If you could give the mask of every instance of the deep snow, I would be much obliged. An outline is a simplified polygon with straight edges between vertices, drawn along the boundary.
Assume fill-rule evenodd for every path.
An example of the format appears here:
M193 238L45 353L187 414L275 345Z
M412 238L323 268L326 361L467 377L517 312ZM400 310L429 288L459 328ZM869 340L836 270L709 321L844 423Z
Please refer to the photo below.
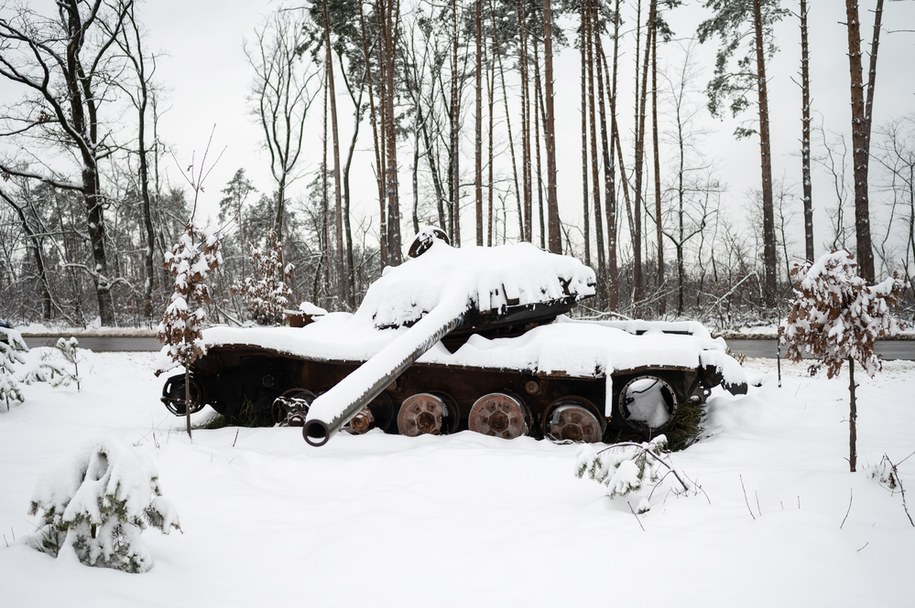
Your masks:
M81 350L83 389L24 386L26 402L0 414L0 535L0 605L11 606L471 606L673 605L682 606L912 606L910 577L915 538L898 493L893 495L865 473L886 453L897 463L915 450L915 418L910 385L915 376L915 362L889 361L876 380L863 379L859 395L859 474L847 472L847 375L833 381L807 377L805 366L784 365L784 388L777 388L773 361L750 360L745 367L763 385L738 398L716 389L708 408L706 439L671 458L678 467L701 485L706 495L679 497L660 492L639 526L624 499L607 499L602 485L574 477L578 446L523 439L504 441L466 432L447 437L337 436L324 448L309 448L297 428L195 430L192 444L181 431L183 420L172 417L159 403L160 381L153 376L154 353L97 354ZM143 534L156 563L149 573L135 576L40 555L20 542L37 524L26 512L40 475L100 437L114 437L149 453L158 465L162 493L176 505L185 534ZM915 456L899 466L905 488L915 488Z

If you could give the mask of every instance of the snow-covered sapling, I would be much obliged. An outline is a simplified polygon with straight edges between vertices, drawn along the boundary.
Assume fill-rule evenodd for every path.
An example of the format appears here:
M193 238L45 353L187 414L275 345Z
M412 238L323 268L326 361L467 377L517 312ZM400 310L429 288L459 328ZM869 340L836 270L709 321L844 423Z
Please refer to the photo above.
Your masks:
M857 273L854 258L846 251L841 250L821 256L815 263L794 264L792 275L801 278L786 320L780 324L779 333L782 343L787 344L786 357L798 363L806 353L816 360L808 367L812 376L825 366L829 379L839 374L844 363L849 364L849 464L851 473L856 470L856 427L857 405L856 401L855 364L856 360L871 378L882 368L882 363L874 348L876 339L897 333L898 327L891 311L905 283L894 276L870 287Z
M285 310L293 297L289 285L292 281L293 264L284 263L283 245L275 231L270 231L263 251L254 251L252 255L253 277L247 277L242 281L237 282L232 288L234 292L242 295L254 321L261 325L278 325L283 323Z
M21 353L29 350L19 332L11 328L0 326L0 399L9 411L11 404L22 403L24 399L16 379L16 373L15 364L23 364L25 360Z
M79 344L76 338L71 336L69 339L59 338L55 347L61 354L65 360L73 366L73 373L69 375L76 383L78 392L80 389L80 381L78 365L79 364L78 351Z
M116 440L101 440L74 460L44 476L37 485L31 501L30 514L41 517L40 529L26 540L33 548L56 557L62 552L73 552L81 562L87 565L112 568L132 573L147 572L153 565L152 556L140 538L141 532L150 525L167 534L173 529L180 530L178 517L171 503L162 497L155 466L147 455Z
M52 359L52 352L43 352L40 360L27 368L22 377L23 381L29 384L36 382L42 382L47 383L54 387L67 386L75 382L79 391L81 379L78 375L78 366L79 360L77 356L78 343L75 337L69 339L59 338L55 346L66 361L73 365L73 372L69 371L61 364Z
M606 493L611 498L641 493L637 509L640 514L650 510L650 494L668 475L672 475L678 483L678 490L687 491L691 488L683 475L676 471L670 463L666 452L667 440L664 435L659 435L649 442L641 443L621 443L601 448L589 445L583 448L578 457L576 475L581 478L589 478L606 486Z
M210 301L210 294L206 282L209 273L222 263L220 242L213 234L189 224L177 243L165 256L164 266L175 278L173 293L158 328L157 336L164 345L161 352L173 361L185 367L185 394L187 433L191 435L190 365L205 353L205 347L202 341L202 327L207 315L206 306Z

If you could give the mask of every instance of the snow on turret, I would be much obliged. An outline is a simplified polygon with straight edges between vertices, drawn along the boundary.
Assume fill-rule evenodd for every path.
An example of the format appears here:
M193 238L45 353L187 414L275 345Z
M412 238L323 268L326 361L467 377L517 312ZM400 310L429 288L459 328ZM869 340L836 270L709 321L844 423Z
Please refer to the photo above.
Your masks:
M456 249L440 239L429 238L427 247L421 255L398 266L386 268L381 278L371 285L355 316L371 321L378 328L412 325L443 301L458 301L478 310L499 312L510 306L526 306L568 299L578 300L594 295L596 281L594 271L574 258L546 252L529 243L522 243L492 247L465 246Z

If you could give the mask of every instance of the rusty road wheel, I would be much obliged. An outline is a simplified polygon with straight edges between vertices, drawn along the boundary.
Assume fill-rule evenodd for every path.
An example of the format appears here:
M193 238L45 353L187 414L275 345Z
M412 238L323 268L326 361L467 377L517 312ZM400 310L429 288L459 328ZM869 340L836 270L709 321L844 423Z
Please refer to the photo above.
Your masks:
M548 434L555 439L593 443L598 442L602 439L603 431L603 426L595 414L578 400L560 400L556 406L550 411L547 427Z
M430 393L419 393L410 396L402 402L397 417L397 427L400 434L408 436L415 436L423 434L441 434L444 420L448 414L447 408L442 398Z
M468 419L468 425L470 430L484 434L508 439L512 439L530 433L529 413L524 403L514 396L504 393L497 392L487 394L479 398L472 407Z

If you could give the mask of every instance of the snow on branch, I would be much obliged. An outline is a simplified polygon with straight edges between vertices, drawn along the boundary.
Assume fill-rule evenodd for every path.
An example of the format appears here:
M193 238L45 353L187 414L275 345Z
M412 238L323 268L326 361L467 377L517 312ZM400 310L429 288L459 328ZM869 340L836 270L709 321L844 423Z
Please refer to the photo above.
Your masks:
M99 441L76 458L43 476L37 484L31 501L30 514L41 517L40 529L25 541L33 548L56 557L63 552L74 553L80 562L90 566L107 567L133 573L147 572L153 565L152 556L140 537L142 531L150 525L167 534L173 529L180 530L179 520L172 504L162 497L155 464L143 453L116 440L109 439Z
M174 291L158 328L157 336L165 345L161 351L172 360L185 366L189 365L206 352L201 338L202 325L207 315L206 306L210 301L210 294L206 283L207 275L222 263L220 243L214 234L189 224L177 243L165 256L164 268L175 277Z
M17 382L15 365L26 363L21 353L27 351L28 349L19 332L11 328L0 326L0 402L4 402L8 411L11 404L22 403L24 399Z
M786 357L798 362L806 353L818 359L809 367L812 375L825 366L829 379L838 374L844 362L850 359L857 361L872 378L881 368L881 362L874 350L875 340L898 332L897 322L891 311L906 283L894 276L870 287L857 273L854 258L846 251L840 250L822 256L814 263L795 264L791 274L801 278L787 318L779 327L780 336L787 345Z
M232 286L232 290L243 296L253 319L260 325L279 325L283 323L285 310L292 299L291 287L294 264L284 264L283 245L275 231L270 231L263 251L254 251L252 255L254 277L248 277Z

